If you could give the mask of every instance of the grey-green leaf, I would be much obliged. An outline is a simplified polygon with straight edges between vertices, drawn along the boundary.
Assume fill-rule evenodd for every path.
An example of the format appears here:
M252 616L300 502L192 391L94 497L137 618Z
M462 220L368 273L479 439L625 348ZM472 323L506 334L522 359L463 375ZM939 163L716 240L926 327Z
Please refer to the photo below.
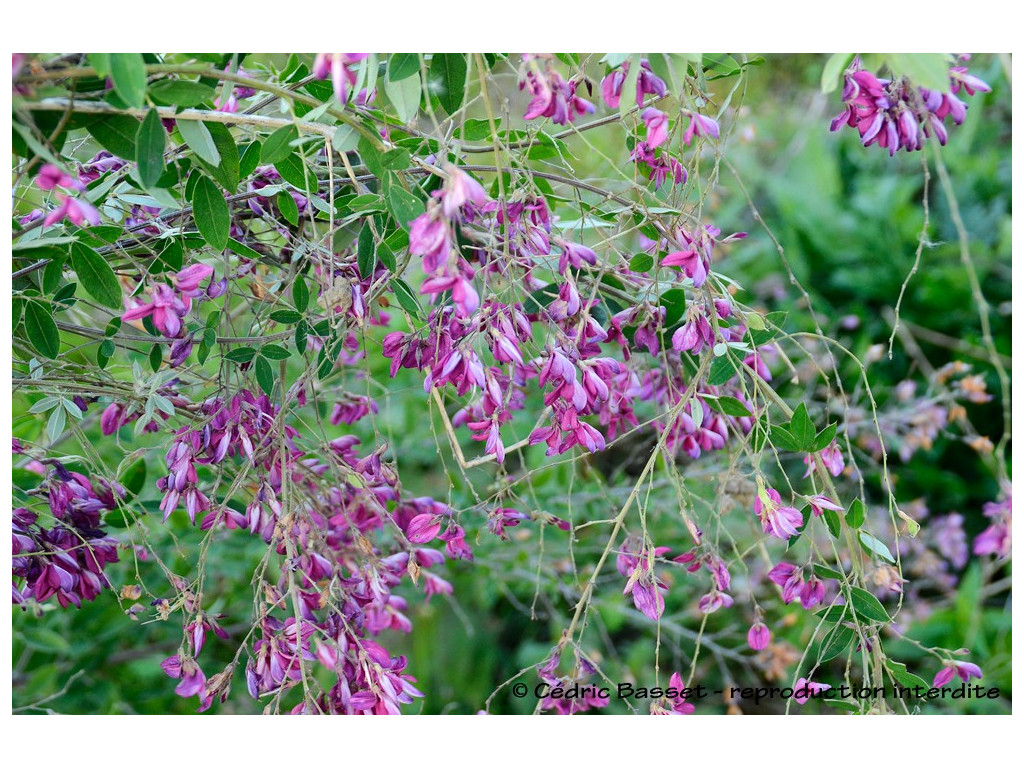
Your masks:
M421 94L421 83L419 77L408 77L398 81L393 80L389 78L385 83L385 91L400 120L405 124L410 123L417 114L419 109Z
M214 166L220 165L221 157L208 128L201 121L191 120L177 120L177 128L183 139L199 158Z
M859 540L863 548L870 553L874 554L891 563L895 564L895 559L886 545L870 534L861 530L859 533Z
M144 106L147 84L144 59L140 53L110 53L109 59L110 76L114 84L114 89L118 96L130 107L140 108Z

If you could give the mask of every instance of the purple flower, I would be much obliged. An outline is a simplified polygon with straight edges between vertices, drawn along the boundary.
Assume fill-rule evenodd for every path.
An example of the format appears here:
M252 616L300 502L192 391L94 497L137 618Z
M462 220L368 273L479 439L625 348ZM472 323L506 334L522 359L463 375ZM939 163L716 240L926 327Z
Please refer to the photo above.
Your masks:
M789 604L799 596L804 586L803 570L789 563L781 562L769 571L768 576L772 582L782 587L782 595L784 603Z
M423 513L412 518L409 522L406 528L406 537L411 543L420 544L424 544L429 542L436 538L440 531L441 527L441 519L437 516L431 513Z
M487 196L481 184L465 172L450 164L446 169L448 176L442 192L442 211L448 219L455 220L463 207L469 204L481 206L488 200Z
M815 683L801 677L794 686L794 693L793 698L798 704L802 706L810 699L823 692L832 688L830 684Z
M841 475L845 467L845 460L842 451L834 439L831 444L818 453L826 470L834 477ZM809 477L816 467L816 463L813 454L806 454L803 460L807 468L804 477Z
M60 205L49 213L43 221L43 226L46 227L58 222L66 217L70 221L77 226L81 227L86 222L94 226L100 224L100 217L98 211L90 204L84 200L59 194L57 195Z
M933 687L939 688L944 686L952 680L956 676L960 677L962 681L969 683L971 678L982 679L983 675L979 666L969 662L953 661L947 663L935 676L933 680Z
M622 89L630 68L630 62L626 61L611 71L602 79L601 86L602 95L606 105L612 109L617 109L620 105ZM653 73L647 59L641 59L641 71L637 79L636 100L637 107L642 106L645 95L665 96L667 92L667 87L664 81Z
M594 266L597 262L597 256L593 250L585 246L563 240L557 242L562 251L559 260L558 270L560 274L565 275L566 271L570 265L574 268L579 269L583 267L583 262Z
M356 84L357 78L355 71L349 66L368 57L369 53L320 53L315 56L313 67L313 74L318 79L331 79L335 96L343 106L347 103L349 92Z
M529 120L541 117L551 118L554 123L562 125L570 123L579 115L595 112L595 108L593 104L576 95L577 83L573 81L567 81L552 67L550 54L523 54L523 64L519 84L520 90L528 88L533 97L523 118ZM544 61L544 70L538 65L538 61Z
M674 691L675 695L668 695L667 698L671 705L671 711L661 710L658 714L662 713L682 716L691 714L696 710L693 704L686 702L685 697L682 692L686 689L680 673L675 672L670 676L669 685L669 691Z
M63 171L53 164L44 164L34 180L37 187L47 191L52 190L57 187L80 190L84 189L84 185L80 182Z
M814 516L821 516L825 510L843 512L843 507L837 504L824 495L820 494L807 498Z
M980 556L989 555L995 555L1000 558L1007 558L1011 555L1012 535L1012 486L1007 484L1003 490L1003 498L997 502L988 502L983 507L983 513L993 521L983 532L976 537L973 546L973 553Z
M771 633L767 626L760 621L756 621L749 629L747 637L748 646L753 650L758 651L763 650L769 644L771 637Z
M835 131L846 125L857 130L864 146L875 144L888 150L891 157L901 148L908 152L922 149L926 138L935 137L944 146L948 137L943 121L949 115L958 126L965 119L967 105L956 96L963 90L972 95L978 91L989 92L991 88L982 81L966 72L966 67L959 66L949 69L949 91L942 93L915 86L905 76L890 80L880 79L872 73L862 69L860 58L855 58L846 72L842 97L845 109L832 121L831 130Z
M683 136L683 140L684 144L689 145L694 137L709 136L718 139L720 135L719 125L715 120L711 118L696 112L690 112L691 120Z
M668 118L666 114L653 107L649 107L642 112L641 116L646 127L647 131L646 143L652 149L656 148L668 140Z
M754 511L761 521L764 532L773 536L783 539L788 539L797 534L804 521L801 513L795 508L782 505L779 493L773 489L766 489L761 485L754 502Z
M695 287L700 287L706 280L708 270L704 260L696 250L670 252L661 262L661 266L681 266L685 275L692 279Z
M137 302L121 315L123 321L139 320L145 317L151 317L156 328L168 338L177 338L182 328L182 319L191 308L192 298L202 295L199 285L201 281L211 276L214 268L201 264L195 264L180 271L170 277L174 288L164 283L152 284L147 290L151 303ZM179 348L178 355L184 354L187 359L188 354L183 348Z

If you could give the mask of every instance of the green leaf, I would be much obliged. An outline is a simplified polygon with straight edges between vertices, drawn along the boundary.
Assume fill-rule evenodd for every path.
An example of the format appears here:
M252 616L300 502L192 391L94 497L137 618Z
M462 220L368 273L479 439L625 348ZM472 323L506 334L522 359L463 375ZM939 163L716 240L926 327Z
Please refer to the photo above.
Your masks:
M849 591L852 608L858 618L885 623L889 623L891 619L878 599L872 594L862 589L852 586Z
M304 279L301 275L297 275L292 286L292 291L293 303L298 311L303 312L308 308L310 297L310 293L307 285Z
M80 241L72 244L70 258L72 266L86 292L103 305L113 309L120 309L122 305L122 292L120 284L108 262L95 251Z
M300 216L297 204L289 191L283 190L276 195L277 204L282 216L285 220L294 226L298 225Z
M124 472L120 480L121 485L132 494L137 496L144 489L147 472L145 461L142 458L129 465Z
M228 250L238 255L248 259L258 260L262 259L262 255L250 247L234 239L229 239L227 246Z
M811 447L811 452L817 452L829 446L835 437L837 430L837 424L831 424L818 433Z
M416 297L406 283L398 277L391 279L391 285L398 302L409 314L416 318L422 318L422 309Z
M140 108L144 106L147 86L147 80L144 59L140 53L110 53L109 58L110 76L114 84L114 89L118 96L130 107Z
M237 364L244 364L252 361L256 354L255 350L250 347L237 347L224 354L223 358Z
M300 355L304 353L307 347L309 328L308 323L304 320L302 320L297 323L294 336L296 348Z
M664 307L666 311L665 316L665 328L671 328L677 324L682 318L686 310L686 294L684 290L679 288L674 288L668 290L661 294L659 301L660 306Z
M181 243L177 240L168 240L160 250L158 255L150 267L150 273L155 274L160 271L170 271L175 272L182 269L184 257L184 249ZM195 174L196 178L202 174Z
M256 379L260 387L267 395L271 395L274 389L275 375L273 367L264 357L257 357L254 365Z
M411 222L425 212L425 206L420 199L397 184L393 184L388 191L387 198L388 207L397 222L403 227L408 229Z
M360 157L372 174L380 178L386 175L388 171L400 171L409 168L411 163L411 154L407 150L399 148L384 151L365 137L360 137L357 146Z
M463 124L460 128L460 134L462 139L468 141L478 141L491 139L491 128L489 119L469 118ZM502 122L500 118L495 118L495 128L499 128Z
M393 252L389 246L385 243L381 243L378 247L376 252L378 260L392 273L396 271L397 267L397 262Z
M266 344L259 349L259 354L271 360L277 361L287 359L291 354L288 350L281 346L273 344Z
M673 61L670 54L662 53L653 53L648 55L648 59L651 70L667 84L671 92L676 92L678 89L678 79Z
M77 283L72 282L65 285L55 292L53 296L53 301L61 305L55 310L59 312L72 306L77 302L74 297L77 287Z
M52 443L56 442L63 433L66 425L66 411L62 408L55 408L50 414L47 422L46 431L48 439Z
M886 53L885 58L886 64L897 78L904 75L910 78L916 85L941 93L949 91L950 87L949 67L952 63L950 55L941 53Z
M848 613L848 606L844 605L831 605L827 609L817 612L816 617L823 621L831 623L838 623L844 621Z
M845 579L845 575L840 572L820 564L814 564L813 569L818 576L822 578L827 578L841 580Z
M890 563L895 564L895 559L886 545L870 534L861 530L859 533L859 540L863 549L869 553L876 555Z
M834 627L828 635L823 639L818 656L818 663L824 663L836 657L845 652L847 648L851 645L856 635L854 631L848 627L840 624Z
M213 166L219 165L221 157L209 129L204 122L194 120L178 120L176 124L181 137L194 152L198 158Z
M389 57L387 65L387 76L389 80L397 82L406 79L419 72L420 66L420 58L418 53L395 53Z
M799 448L793 435L784 427L776 425L771 427L769 435L772 442L776 447L784 451L797 452Z
M644 253L634 255L629 263L629 269L635 272L642 273L647 272L654 267L654 259L651 255Z
M197 181L193 195L193 211L195 220L200 233L209 245L218 250L222 250L228 246L230 227L230 218L227 203L221 190L207 176L203 176Z
M41 284L43 294L52 294L57 288L63 276L64 265L68 255L62 250L58 248L48 249L46 255L41 248L38 256L51 259L44 269ZM34 252L33 257L37 256Z
M851 504L846 514L846 521L850 528L854 529L858 529L864 524L866 515L864 505L860 498L855 498Z
M457 112L463 101L467 70L466 54L458 53L435 53L431 61L430 70L430 79L438 86L437 97L442 108L450 115Z
M398 81L393 80L389 78L385 83L384 90L400 121L404 124L408 124L415 118L419 111L421 96L421 83L419 77L408 77Z
M315 176L307 167L301 156L293 152L274 164L275 169L279 172L282 178L302 192L309 194L316 191L317 185Z
M186 108L195 107L214 98L214 89L204 83L186 80L178 80L164 79L153 82L149 87L149 96L156 104Z
M286 158L294 151L290 143L298 138L298 130L293 124L278 129L267 138L261 151L261 161L265 164L273 164Z
M85 128L102 147L118 157L130 161L134 160L136 156L135 144L140 121L132 117L123 115L111 115L97 120L88 124Z
M740 418L749 417L752 415L746 405L736 398L727 396L722 396L715 399L707 399L708 405L713 409L726 415Z
M110 339L105 339L99 346L97 350L97 363L100 368L104 369L117 350L114 342Z
M731 354L727 352L726 354L716 358L712 361L707 380L709 385L718 386L726 383L736 375L736 364Z
M821 89L822 93L826 94L835 90L839 85L841 75L846 70L854 55L850 53L835 53L830 56L824 65L821 80Z
M213 164L209 163L200 157L199 163L228 193L233 193L237 188L240 178L240 165L238 149L229 129L224 125L217 123L208 123L206 127L220 157L220 162Z
M243 179L251 175L260 164L262 157L262 146L259 141L252 141L246 148L242 154L239 163L239 178Z
M165 169L164 153L166 142L166 132L156 110L151 109L139 126L136 138L136 158L138 165L139 178L145 188L152 187L159 180Z
M361 137L355 127L347 123L341 123L337 128L331 137L330 141L333 149L338 152L348 152L356 149Z
M841 529L841 521L838 513L832 510L823 510L822 518L823 518L828 529L833 538L837 539L840 537Z
M157 372L160 368L163 361L163 350L161 344L153 344L149 354L149 363L152 371Z
M275 322L286 324L291 324L299 322L302 318L302 314L291 310L277 310L269 314L269 319Z
M892 659L886 659L886 666L892 675L893 679L902 686L910 688L919 687L925 689L932 687L923 679L913 673L909 672L905 664L896 661Z
M371 276L375 268L377 259L373 233L368 222L362 228L358 237L357 246L357 263L360 275L365 279Z
M28 410L29 413L34 414L39 414L48 411L60 403L60 399L52 396L47 396L34 403Z
M109 75L110 67L110 53L89 53L87 57L88 62L96 71L97 76L101 78L105 78Z
M817 431L807 412L806 407L804 403L800 403L794 411L788 429L792 436L794 441L797 446L796 450L805 452L810 451L814 443Z

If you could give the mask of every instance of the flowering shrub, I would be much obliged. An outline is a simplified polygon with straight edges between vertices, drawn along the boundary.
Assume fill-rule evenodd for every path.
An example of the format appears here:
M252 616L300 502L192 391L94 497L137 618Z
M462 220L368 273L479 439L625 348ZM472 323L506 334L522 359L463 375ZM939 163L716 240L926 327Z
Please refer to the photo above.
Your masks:
M915 631L955 591L973 553L977 589L998 600L1010 553L1011 510L1006 431L994 441L973 429L967 407L991 401L986 379L961 361L929 369L878 397L868 373L878 350L858 355L822 331L809 298L775 313L742 285L744 250L771 232L749 196L738 214L717 200L743 111L734 98L759 60L694 55L360 54L274 56L95 54L15 57L14 375L16 396L29 418L15 419L14 592L17 630L31 640L60 607L98 618L103 605L117 607L104 630L130 648L159 647L144 660L192 710L393 715L426 707L441 682L416 667L416 636L440 603L459 606L463 590L499 590L540 628L517 651L518 672L492 680L472 706L487 713L512 710L523 680L535 694L530 709L568 714L609 707L599 688L629 674L615 652L625 625L640 633L648 686L668 684L653 700L626 701L626 709L671 715L741 709L727 684L786 683L789 704L856 712L908 712L928 705L880 689L986 679L970 649L940 647ZM842 112L831 128L855 128L862 144L910 151L957 140L946 125L964 123L968 97L992 91L961 56L892 56L829 59L825 77L842 81ZM983 507L986 528L970 540L961 514L902 497L891 467L947 438L971 443L1003 490ZM984 356L1009 416L1008 369L986 329ZM720 691L710 698L687 692L725 669ZM849 688L881 690L868 697L823 694ZM578 699L557 694L573 685L587 689ZM980 325L989 323L979 286Z

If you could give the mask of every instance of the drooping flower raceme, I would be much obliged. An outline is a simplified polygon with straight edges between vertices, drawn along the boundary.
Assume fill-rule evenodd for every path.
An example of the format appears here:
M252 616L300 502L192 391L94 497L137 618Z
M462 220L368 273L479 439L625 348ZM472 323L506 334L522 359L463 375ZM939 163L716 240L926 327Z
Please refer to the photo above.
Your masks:
M965 120L967 106L958 96L962 91L970 95L991 90L989 86L978 78L968 74L964 66L950 68L949 91L939 92L918 86L907 78L881 79L871 72L861 68L861 60L856 57L845 73L845 83L842 95L845 108L832 122L831 130L836 131L844 125L857 129L864 147L875 144L888 150L891 157L900 149L910 152L922 149L926 139L932 137L945 146L948 136L944 122L946 117L951 117L954 124L959 125Z

